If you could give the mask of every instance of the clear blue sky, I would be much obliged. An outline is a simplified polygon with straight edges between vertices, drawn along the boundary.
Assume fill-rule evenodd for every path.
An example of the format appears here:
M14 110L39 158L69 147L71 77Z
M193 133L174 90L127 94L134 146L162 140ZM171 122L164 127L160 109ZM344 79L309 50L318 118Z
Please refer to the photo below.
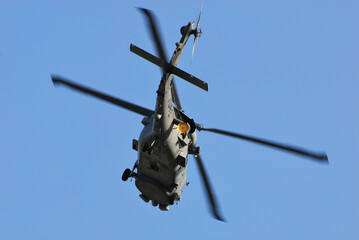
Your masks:
M359 2L342 0L322 1L205 1L201 20L202 33L192 66L189 65L193 38L189 41L179 65L184 70L209 83L209 93L205 92L177 78L176 81L183 106L187 114L208 127L215 127L294 144L315 150L326 150L331 165L321 165L303 158L226 137L205 133L199 133L198 143L202 148L202 156L223 213L229 223L218 222L210 217L196 165L193 160L189 161L188 179L191 183L183 192L182 201L168 212L163 212L142 201L133 182L121 182L123 169L133 166L137 153L131 149L132 138L138 138L141 128L141 116L63 88L54 88L49 75L54 73L146 107L153 109L161 70L130 52L129 47L131 42L150 52L155 53L144 19L134 7L145 7L153 10L158 17L168 55L174 50L174 43L180 39L179 27L196 19L201 1L156 1L15 1L1 0L0 5L0 239L267 239L359 239L359 233L359 133Z

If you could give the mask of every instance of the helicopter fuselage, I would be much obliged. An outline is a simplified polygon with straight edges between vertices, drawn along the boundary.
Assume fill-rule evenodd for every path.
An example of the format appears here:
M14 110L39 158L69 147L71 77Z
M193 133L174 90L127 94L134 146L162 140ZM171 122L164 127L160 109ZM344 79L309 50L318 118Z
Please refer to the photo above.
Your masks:
M181 199L181 194L186 183L187 159L190 148L196 144L196 133L194 129L191 131L190 126L186 121L186 116L174 106L172 97L172 88L173 74L165 72L162 77L157 93L156 106L153 115L142 120L144 127L139 137L138 142L134 140L138 154L138 159L133 169L137 168L137 173L133 172L131 176L135 177L135 182L136 186L141 193L140 197L146 201L151 200L153 205L159 204L162 210L167 210L168 206ZM193 23L189 23L186 27L181 29L182 37L180 42L176 44L176 48L171 59L170 64L176 67L189 36L193 33ZM179 122L188 125L188 130L184 132L179 130L178 126Z

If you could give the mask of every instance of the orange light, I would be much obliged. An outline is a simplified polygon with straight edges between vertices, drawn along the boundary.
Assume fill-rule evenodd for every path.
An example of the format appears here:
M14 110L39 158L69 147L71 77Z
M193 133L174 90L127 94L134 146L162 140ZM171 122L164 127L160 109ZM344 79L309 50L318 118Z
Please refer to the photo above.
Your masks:
M187 123L184 123L182 122L178 124L177 128L180 133L186 133L189 129L189 127Z

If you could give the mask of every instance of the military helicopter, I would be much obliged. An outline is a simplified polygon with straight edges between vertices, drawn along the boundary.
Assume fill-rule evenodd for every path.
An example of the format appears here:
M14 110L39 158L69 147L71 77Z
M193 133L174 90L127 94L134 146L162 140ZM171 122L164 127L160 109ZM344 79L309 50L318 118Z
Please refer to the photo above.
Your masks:
M215 197L200 155L200 147L196 146L197 138L197 131L206 131L241 139L307 157L322 163L328 163L327 154L314 152L264 139L214 128L207 128L197 123L190 117L185 114L181 106L173 76L173 74L208 92L208 84L178 68L176 68L188 39L193 35L194 41L191 60L199 38L203 32L199 29L200 20L203 3L196 22L191 22L180 28L181 37L180 41L176 43L176 47L170 60L166 56L155 17L150 10L139 8L146 18L151 36L155 44L156 50L159 58L130 43L130 51L160 67L163 74L157 92L155 110L151 110L89 88L55 75L51 75L54 85L63 85L83 93L87 94L144 116L142 123L144 127L138 139L132 141L132 148L138 152L138 158L132 169L125 169L121 180L126 181L130 178L134 178L136 186L141 193L139 196L147 203L151 201L153 206L159 206L160 210L168 211L170 206L181 200L181 194L186 183L188 155L193 155L198 167L204 186L212 215L216 220L225 221L219 211L217 201Z

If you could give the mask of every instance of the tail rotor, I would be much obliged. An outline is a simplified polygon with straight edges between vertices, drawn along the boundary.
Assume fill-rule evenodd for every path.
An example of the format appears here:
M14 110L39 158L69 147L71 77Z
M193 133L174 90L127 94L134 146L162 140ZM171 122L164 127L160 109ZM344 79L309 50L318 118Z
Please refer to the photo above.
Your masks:
M195 49L196 48L198 44L198 40L199 38L202 34L202 32L200 28L199 27L201 14L203 7L203 0L202 0L201 9L198 16L196 24L196 28L193 30L193 34L195 38L194 37L194 42L192 50L191 61L191 65L192 63L193 57Z

